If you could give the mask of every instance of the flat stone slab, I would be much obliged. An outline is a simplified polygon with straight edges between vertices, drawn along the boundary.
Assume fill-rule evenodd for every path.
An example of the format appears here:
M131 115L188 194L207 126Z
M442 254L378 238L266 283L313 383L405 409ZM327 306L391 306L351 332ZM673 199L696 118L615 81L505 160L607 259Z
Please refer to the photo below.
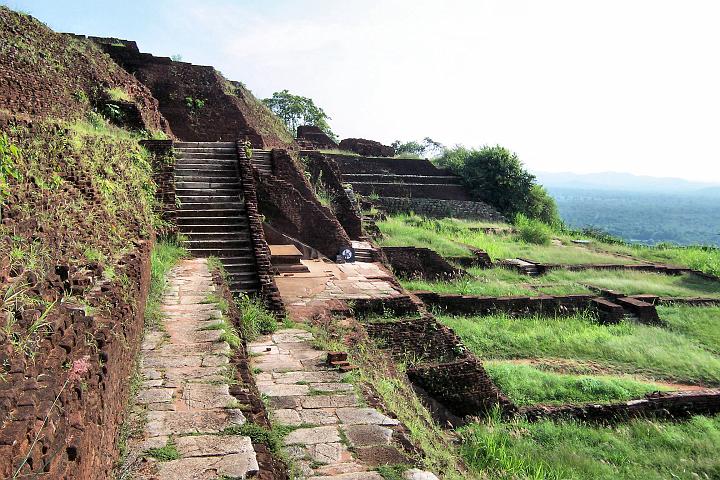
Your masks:
M307 395L310 391L310 387L306 385L286 384L258 384L258 388L261 393L271 397L284 396L300 396Z
M225 409L223 410L196 412L156 411L147 412L147 424L145 430L149 437L160 436L205 433L215 433L220 432L229 427L242 425L247 421L240 409Z
M166 403L171 402L173 397L174 389L170 388L150 388L141 391L138 393L136 401L139 404Z
M393 432L390 428L384 427L377 425L353 425L342 428L351 444L355 447L360 447L380 445L389 445L391 441Z
M229 394L229 386L226 384L220 385L216 385L196 383L189 383L184 386L182 397L183 402L193 409L213 409L224 408L233 403L237 399Z
M289 425L294 426L301 425L303 422L298 411L293 409L278 409L273 411L272 412L272 421L279 424L284 425ZM306 423L312 423L311 421Z
M398 421L383 414L372 408L339 408L335 411L342 424L351 425L399 425Z
M352 456L346 446L341 443L319 443L306 446L306 451L312 460L326 464L331 464L348 462L352 460Z
M182 458L193 457L200 457L217 456L235 454L252 454L254 457L254 451L251 440L248 436L226 435L198 435L196 436L190 436L178 437L174 439L175 444L179 454Z
M340 442L340 435L337 427L333 426L323 426L325 427L303 428L295 430L286 436L284 440L284 445L291 445L296 444L305 445L323 443L333 443Z
M302 363L290 355L277 355L263 355L253 358L253 366L254 366L264 371L286 371L299 370L303 368Z
M439 480L437 476L431 472L418 470L420 469L413 468L403 473L403 480Z
M272 378L276 383L289 384L301 382L316 383L321 383L342 382L342 375L337 372L331 371L291 371L293 372L277 373L273 373Z
M320 392L351 392L355 390L352 384L344 383L310 383L310 389Z
M302 330L297 330L293 331L287 330L280 330L273 335L272 336L272 341L277 344L305 342L313 339L313 335L309 332Z
M158 477L176 480L194 480L223 478L242 479L257 474L259 467L254 452L250 454L233 454L224 456L183 458L166 462L159 462Z
M357 398L353 395L317 395L313 396L301 397L300 401L303 408L311 409L318 408L336 408L356 406L358 403Z
M339 423L339 419L335 413L335 409L329 408L331 409L303 409L298 412L302 423L308 424L325 425L333 425Z

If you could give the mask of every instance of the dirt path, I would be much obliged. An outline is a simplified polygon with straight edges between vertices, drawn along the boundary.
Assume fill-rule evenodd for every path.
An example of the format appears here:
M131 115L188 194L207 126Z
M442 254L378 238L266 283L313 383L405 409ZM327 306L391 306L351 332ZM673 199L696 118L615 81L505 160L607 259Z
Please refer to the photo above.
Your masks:
M243 435L219 434L229 428L242 425L246 421L238 401L229 393L229 345L221 339L221 330L206 329L218 321L222 314L215 306L204 302L215 289L205 259L183 260L169 275L169 285L163 300L162 310L164 317L162 329L147 333L142 346L141 363L142 385L137 396L135 425L144 425L128 443L130 452L121 478L178 480L208 478L244 478L258 473L258 465L250 438Z
M353 385L343 381L343 374L325 365L327 352L313 348L313 334L299 329L285 329L264 337L249 345L253 358L253 365L259 372L256 377L259 391L267 396L273 424L295 427L284 439L285 449L305 478L310 477L314 480L383 480L382 476L373 469L380 465L389 464L412 463L394 441L394 429L399 423L375 409L364 406L362 398L355 393ZM438 479L433 474L412 469L405 478L423 480Z

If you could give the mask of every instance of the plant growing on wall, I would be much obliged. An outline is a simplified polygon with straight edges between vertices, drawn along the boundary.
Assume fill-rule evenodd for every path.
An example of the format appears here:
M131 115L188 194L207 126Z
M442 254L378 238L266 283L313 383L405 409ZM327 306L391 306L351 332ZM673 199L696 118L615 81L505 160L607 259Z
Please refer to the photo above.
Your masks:
M187 108L193 112L202 109L205 105L205 100L199 98L195 98L191 96L185 96L185 104Z
M9 183L11 178L17 181L21 180L22 176L17 166L20 160L21 152L19 148L11 143L6 133L0 134L0 221L2 218L2 209L11 192Z

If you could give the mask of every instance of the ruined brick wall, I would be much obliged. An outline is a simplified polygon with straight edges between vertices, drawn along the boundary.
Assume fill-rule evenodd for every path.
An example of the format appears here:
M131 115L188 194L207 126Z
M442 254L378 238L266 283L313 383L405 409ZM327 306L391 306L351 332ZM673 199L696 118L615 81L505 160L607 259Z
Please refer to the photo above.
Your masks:
M342 140L339 145L341 149L357 153L357 154L365 156L392 157L395 155L395 151L393 147L384 145L377 141L359 138L348 138Z
M318 149L338 149L338 144L333 140L318 127L307 125L299 126L298 125L296 139L297 137L298 143L304 144L307 148Z
M257 197L259 201L259 209L268 224L282 233L298 240L316 249L333 260L341 249L352 245L349 237L330 209L321 205L302 172L302 168L297 160L286 150L273 149L272 154L274 175L264 175L257 178Z
M0 353L0 364L6 365L7 382L0 382L0 477L9 479L29 452L29 459L20 471L21 475L71 479L108 478L118 454L116 442L130 388L129 378L139 346L144 324L143 314L149 283L149 258L151 241L137 243L137 250L125 256L118 267L117 275L127 275L128 285L123 288L116 283L97 283L86 299L99 313L87 315L81 307L57 303L47 319L51 333L42 339L34 361L15 356L8 358L6 352ZM66 384L73 363L88 356L89 370ZM74 284L70 271L56 277L59 285ZM30 453L30 447L39 431L39 440ZM53 401L59 393L58 403L53 406ZM80 277L81 285L88 283ZM42 425L47 414L48 422Z
M423 159L390 158L367 156L359 156L336 154L327 154L336 161L343 174L368 174L434 176L452 176L453 174L448 170L435 167L429 160Z
M107 100L107 89L120 88L131 98L144 129L170 132L165 121L158 112L157 103L148 90L134 78L115 64L112 60L92 43L84 39L54 32L31 16L14 12L0 5L0 110L6 110L17 116L32 117L51 117L71 120L84 118L89 109Z
M348 196L343 185L342 178L339 168L331 157L317 152L301 151L300 156L306 158L308 169L311 176L310 181L314 184L322 183L325 189L331 194L332 198L333 212L345 231L351 239L358 239L363 235L361 214L358 208L351 200Z
M382 247L381 249L395 275L405 278L418 278L430 280L447 280L457 278L467 274L463 270L453 266L431 249L414 247Z
M606 404L565 405L557 406L535 406L522 409L520 413L530 420L535 421L546 419L575 419L585 421L601 423L623 421L635 418L657 418L680 419L696 415L715 415L720 413L720 390L706 390L702 391L678 392L659 392L648 394L644 398L630 401Z
M295 141L279 120L240 83L227 80L212 67L194 65L140 52L134 42L107 43L105 39L94 38L115 61L148 87L159 103L159 108L170 124L175 136L184 141L224 141L249 140L255 148L277 147L284 148L296 148Z
M260 291L268 307L279 317L285 315L285 307L274 279L272 270L270 249L265 238L263 227L259 212L256 185L259 180L250 160L245 156L243 144L237 142L238 158L238 168L245 205L245 209L249 224L260 286Z
M383 348L389 351L397 358L407 357L412 361L433 361L442 363L454 361L467 355L466 351L462 346L462 342L458 336L448 328L431 318L421 319L393 320L364 323L364 326L370 337L378 341Z
M498 313L503 313L514 316L543 315L571 315L578 312L587 310L591 308L592 295L577 295L555 296L545 295L534 297L511 296L507 297L491 297L469 296L450 294L442 294L431 292L413 292L417 297L430 307L438 308L451 315L490 315Z
M506 219L493 207L483 202L476 201L454 200L434 199L430 198L400 197L381 197L373 202L382 208L388 213L406 213L411 211L423 216L434 218L452 217L470 219L483 219L495 221L505 221Z

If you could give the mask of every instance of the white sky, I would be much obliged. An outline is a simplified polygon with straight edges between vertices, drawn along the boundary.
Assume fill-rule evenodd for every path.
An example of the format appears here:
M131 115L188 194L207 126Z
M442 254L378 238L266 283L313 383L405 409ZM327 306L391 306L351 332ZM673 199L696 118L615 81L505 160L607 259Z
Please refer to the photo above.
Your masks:
M163 55L178 53L193 63L214 65L229 77L243 82L260 98L282 89L313 98L332 118L331 125L341 138L358 136L387 142L429 137L449 145L501 144L517 152L530 170L587 172L612 171L720 182L720 1L682 0L569 1L391 0L270 0L261 1L219 0L160 0L145 8L142 2L123 2L118 9L139 15L126 19L113 12L113 2L69 0L61 13L49 0L15 1L9 5L26 9L57 30L118 36L137 40L142 50Z

